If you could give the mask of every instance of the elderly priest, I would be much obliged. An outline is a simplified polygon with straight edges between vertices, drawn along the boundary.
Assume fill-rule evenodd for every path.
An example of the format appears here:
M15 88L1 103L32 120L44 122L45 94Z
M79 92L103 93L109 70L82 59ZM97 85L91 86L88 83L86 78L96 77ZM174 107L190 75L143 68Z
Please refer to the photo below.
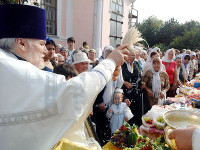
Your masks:
M25 5L8 4L6 5L0 5L0 84L0 149L5 150L47 150L52 149L55 144L62 138L65 133L68 134L68 139L89 148L89 144L85 139L84 131L80 131L76 132L76 127L80 126L86 119L97 95L104 87L111 77L116 66L122 65L127 54L127 50L116 50L110 54L108 58L103 61L90 72L83 73L67 81L66 81L64 76L55 74L41 70L39 70L44 68L44 62L43 57L47 50L45 46L46 33L45 10L37 7Z

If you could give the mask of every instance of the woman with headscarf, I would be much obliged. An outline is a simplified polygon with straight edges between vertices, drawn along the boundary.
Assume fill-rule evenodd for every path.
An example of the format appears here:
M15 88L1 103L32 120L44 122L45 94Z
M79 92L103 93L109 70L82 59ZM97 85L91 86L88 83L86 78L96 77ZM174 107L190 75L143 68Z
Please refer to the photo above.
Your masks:
M143 87L147 93L147 97L149 104L149 109L154 105L158 103L158 99L162 99L165 98L166 93L169 89L170 85L169 84L169 78L166 72L161 69L162 62L161 62L160 58L156 57L152 60L152 62L151 69L146 72L144 77L143 82L146 84L143 84Z
M184 54L182 57L182 62L179 73L179 78L182 84L185 85L185 84L188 80L189 76L189 65L188 65L190 61L190 55L188 54Z
M167 97L175 97L176 93L177 85L177 71L176 62L174 60L175 56L175 52L174 49L170 49L168 50L167 50L163 58L162 57L162 62L165 67L167 73L169 77L170 87L170 88L167 93Z
M132 124L133 123L140 125L141 121L141 109L139 109L140 103L141 103L140 99L141 89L140 91L141 79L141 72L140 67L137 61L135 61L135 59L136 55L134 50L129 50L130 54L129 52L128 58L122 66L122 72L124 80L124 84L123 84L122 88L124 92L124 97L128 98L131 102L130 108L134 116L129 122Z
M196 58L196 54L193 50L190 55L189 70L189 80L192 80L196 75L198 66L197 63Z
M152 62L153 58L158 57L159 57L159 53L155 51L152 50L149 55L145 64L144 65L142 73L141 77L142 75L142 79L143 78L147 70L149 70L149 69L152 64ZM162 63L161 67L162 71L166 71L165 68L165 67Z
M177 66L177 84L178 86L182 86L182 84L179 77L180 76L180 72L182 63L182 59L183 55L182 54L178 54L180 55L177 55L175 59Z

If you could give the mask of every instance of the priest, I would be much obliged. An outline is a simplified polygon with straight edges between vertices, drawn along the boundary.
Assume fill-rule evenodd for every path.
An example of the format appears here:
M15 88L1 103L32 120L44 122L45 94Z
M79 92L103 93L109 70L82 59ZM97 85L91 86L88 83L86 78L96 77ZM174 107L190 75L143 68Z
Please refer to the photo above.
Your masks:
M83 132L72 131L73 127L81 125L85 120L90 112L90 110L97 95L103 88L112 76L113 72L117 66L122 65L124 61L124 57L127 57L127 50L123 50L126 47L121 47L122 50L114 50L109 56L98 65L90 72L85 72L67 81L66 81L64 76L55 74L41 70L45 67L43 57L47 51L45 46L46 36L46 31L45 10L37 7L25 5L8 4L6 5L0 5L0 62L0 145L0 149L5 150L39 150L37 149L47 150L52 149L55 144L62 138L65 133L72 133L77 134L70 140L89 148L88 142L86 140Z

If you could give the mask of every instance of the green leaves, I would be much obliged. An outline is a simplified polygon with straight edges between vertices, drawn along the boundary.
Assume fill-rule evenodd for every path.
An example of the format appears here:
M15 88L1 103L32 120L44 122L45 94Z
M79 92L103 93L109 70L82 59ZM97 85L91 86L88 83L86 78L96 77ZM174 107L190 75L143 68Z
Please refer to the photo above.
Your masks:
M138 30L142 33L142 37L147 41L150 47L154 47L156 46L161 48L161 52L173 47L177 49L184 49L184 48L193 50L196 49L200 49L200 42L199 38L200 34L199 32L200 28L200 23L192 20L184 24L180 24L176 19L172 18L170 20L163 22L164 21L158 19L154 16L151 16L138 25Z
M28 0L0 0L0 4L24 4L24 2L28 2Z
M179 49L183 49L186 48L194 50L195 49L199 49L200 47L200 28L196 28L190 31L186 31L184 35L182 36L177 37L170 43L170 47L175 47Z

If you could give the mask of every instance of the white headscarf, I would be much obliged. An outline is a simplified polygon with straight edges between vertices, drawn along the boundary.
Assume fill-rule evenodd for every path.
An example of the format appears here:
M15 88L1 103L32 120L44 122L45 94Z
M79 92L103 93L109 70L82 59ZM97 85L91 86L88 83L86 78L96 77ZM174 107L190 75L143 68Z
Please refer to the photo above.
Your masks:
M182 66L181 64L182 68L183 72L182 71L184 79L187 81L188 80L189 72L189 63L187 64L184 63L184 60L186 56L191 56L188 54L184 54L182 57Z
M160 59L161 58L155 57L152 61L151 70L153 74L152 87L152 91L155 98L159 98L160 97L161 87L161 83L159 73L160 75L161 70L162 66L161 68L162 63ZM153 67L153 62L155 59L159 60L160 64L160 68L158 72L155 72L154 68Z
M152 52L156 52L160 51L160 48L156 47L151 50Z
M142 50L142 54L146 54L147 56L147 51L146 50Z
M181 58L182 60L183 55L181 54L177 55L176 54L174 61L176 61L176 59Z
M123 77L122 70L120 67L120 73L117 77L117 81L113 81L112 78L110 79L106 85L103 95L103 100L105 105L106 104L107 106L111 106L111 105L113 102L113 95L115 91L116 88L120 88L122 87L124 82Z
M192 56L196 56L196 53L192 51L190 55L190 58Z
M107 55L107 54L112 52L114 49L112 46L106 46L103 51L103 56L105 60Z
M152 49L147 58L147 61L145 62L151 62L151 53L154 52L156 52L159 56L159 54L156 49Z
M175 57L175 52L173 48L172 49L168 49L165 54L163 58L162 59L163 62L167 62L170 63L174 61ZM170 52L173 51L173 57L170 61L168 58L168 53Z
M126 61L125 62L127 66L128 71L131 73L133 73L133 67L132 69L131 64L134 64L134 61L137 59L133 60L133 62L129 63L130 62ZM136 55L134 50L127 50L131 53L134 53Z
M127 66L128 71L131 73L133 73L133 68L131 68L131 64L134 64L134 60L132 63L127 62L126 60L125 62Z

